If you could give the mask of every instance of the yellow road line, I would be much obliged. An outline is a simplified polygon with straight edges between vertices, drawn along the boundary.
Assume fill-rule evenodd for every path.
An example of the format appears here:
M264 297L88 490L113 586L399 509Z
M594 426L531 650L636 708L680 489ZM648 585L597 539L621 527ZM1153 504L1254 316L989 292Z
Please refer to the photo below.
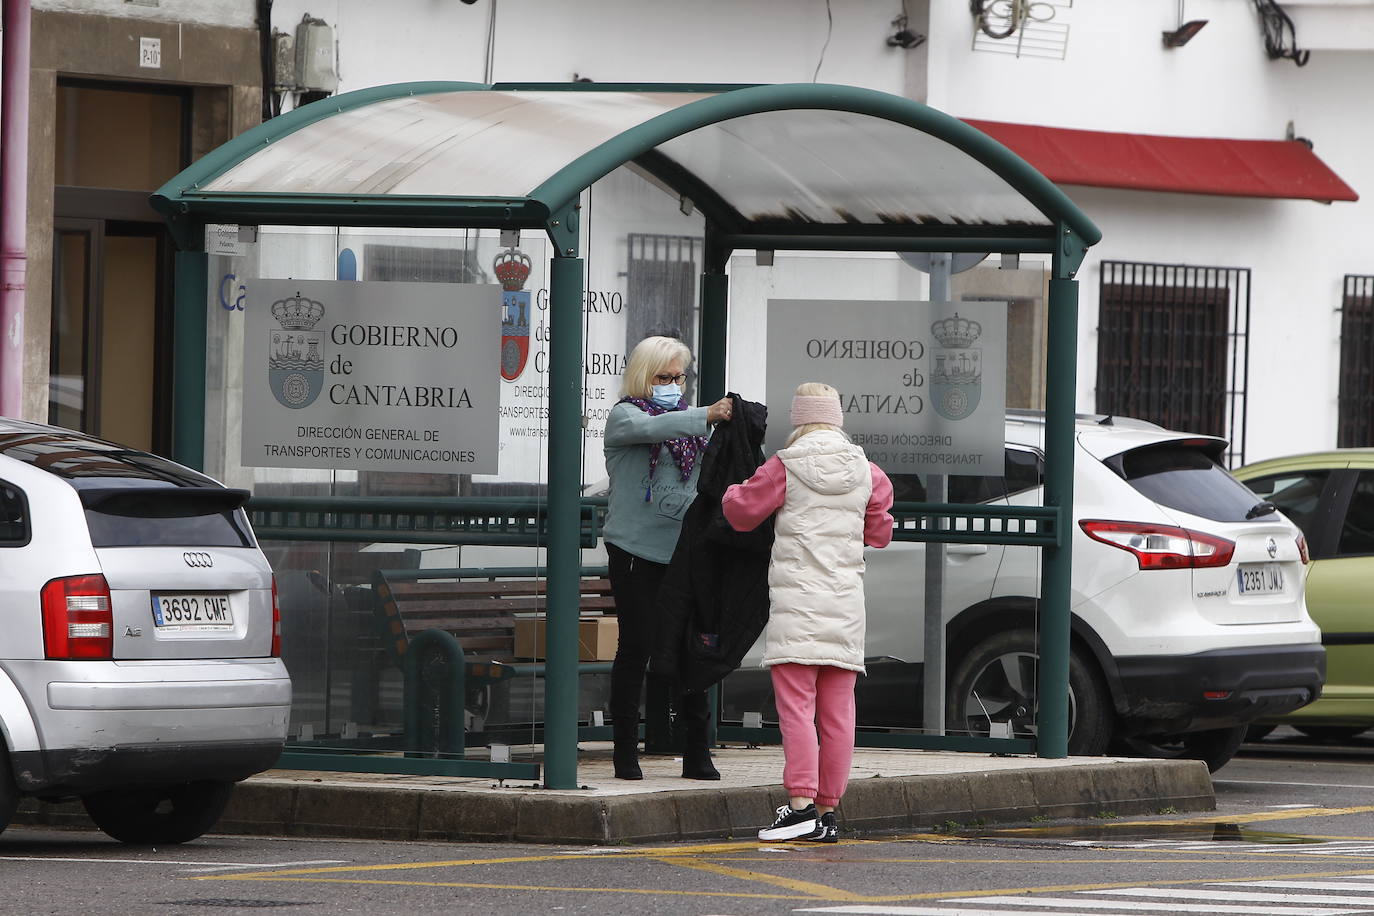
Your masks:
M797 891L808 896L826 900L843 901L865 901L867 897L826 885L794 879L702 861L683 861L679 859L662 859L664 863L748 881L759 882Z
M242 880L262 882L291 882L451 888L542 891L564 893L625 894L646 894L687 897L706 897L736 899L809 900L845 899L851 902L882 903L996 895L1062 893L1135 887L1174 886L1216 883L1217 876L1186 880L1128 881L969 890L953 890L899 895L867 896L854 894L839 898L812 894L756 893L732 891L556 886L463 882L419 881L332 877L294 877L271 873L217 876L218 880ZM1246 877L1247 881L1320 879L1368 874L1368 867L1315 872L1306 872ZM821 885L811 885L822 892L835 890Z

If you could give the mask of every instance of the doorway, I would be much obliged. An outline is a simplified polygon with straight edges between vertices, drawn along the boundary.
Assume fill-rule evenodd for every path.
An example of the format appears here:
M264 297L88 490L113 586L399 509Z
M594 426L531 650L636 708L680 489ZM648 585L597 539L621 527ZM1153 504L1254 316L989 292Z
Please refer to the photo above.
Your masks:
M134 447L167 454L171 443L172 244L161 218L148 205L148 196L189 162L190 90L174 86L153 86L59 79L56 118L53 270L48 421Z

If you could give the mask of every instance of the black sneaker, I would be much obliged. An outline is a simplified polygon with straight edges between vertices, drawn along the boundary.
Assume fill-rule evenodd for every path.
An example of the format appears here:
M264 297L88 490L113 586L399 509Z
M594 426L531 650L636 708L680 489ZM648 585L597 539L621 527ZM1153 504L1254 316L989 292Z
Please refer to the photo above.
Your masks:
M815 831L808 835L800 837L801 840L813 842L834 843L838 842L838 829L835 814L831 811L820 815Z
M817 829L819 815L813 803L798 811L786 804L777 809L777 817L771 826L759 830L758 837L760 841L773 841L793 839L811 834Z

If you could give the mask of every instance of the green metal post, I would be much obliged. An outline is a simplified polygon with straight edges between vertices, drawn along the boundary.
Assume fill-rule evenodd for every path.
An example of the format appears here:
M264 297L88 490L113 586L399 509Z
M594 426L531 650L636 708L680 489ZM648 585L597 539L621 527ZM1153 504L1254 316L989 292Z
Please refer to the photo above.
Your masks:
M551 266L550 294L548 499L547 656L545 683L545 785L553 789L571 789L577 786L578 611L580 595L580 563L579 542L581 470L581 436L583 259L575 257L554 257Z
M723 397L726 392L726 344L728 332L727 304L728 300L728 275L708 272L702 275L701 302L701 335L698 358L700 387L699 404L707 405Z
M1073 503L1075 403L1078 281L1055 275L1049 282L1049 317L1046 390L1045 475L1045 506L1057 509L1057 545L1043 548L1038 688L1039 704L1038 757L1061 758L1068 756L1069 712L1069 670ZM1061 269L1060 258L1055 256L1055 274Z
M175 256L174 350L173 365L173 422L172 455L174 460L196 469L204 469L204 434L205 428L208 255L202 251L178 250Z

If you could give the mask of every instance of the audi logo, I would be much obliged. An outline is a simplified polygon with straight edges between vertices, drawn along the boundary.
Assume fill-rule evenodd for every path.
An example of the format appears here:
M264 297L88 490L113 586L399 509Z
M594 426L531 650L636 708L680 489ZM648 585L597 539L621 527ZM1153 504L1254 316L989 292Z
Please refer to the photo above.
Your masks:
M207 552L183 552L183 559L187 566L195 568L208 568L213 567L213 557Z

